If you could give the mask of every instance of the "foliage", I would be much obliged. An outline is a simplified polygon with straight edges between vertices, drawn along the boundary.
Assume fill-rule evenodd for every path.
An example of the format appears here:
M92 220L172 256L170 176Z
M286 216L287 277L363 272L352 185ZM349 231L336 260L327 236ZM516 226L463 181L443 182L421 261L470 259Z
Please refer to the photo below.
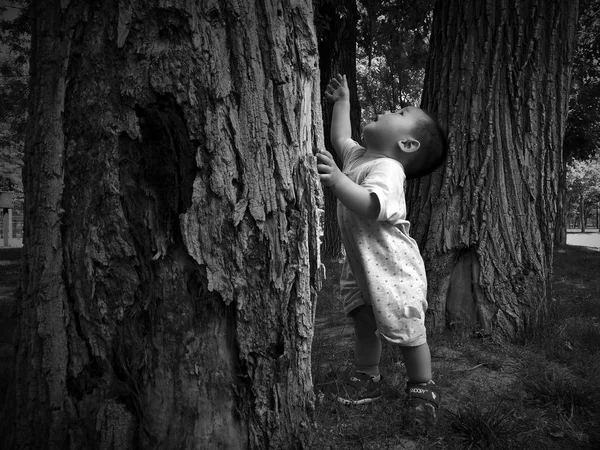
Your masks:
M361 0L359 4L360 19L358 26L359 31L357 50L357 81L360 101L363 111L362 117L368 120L378 113L388 110L392 111L406 106L419 104L429 40L428 37L431 25L433 1L411 2L404 0L387 0L383 1Z
M13 7L0 6L0 39L4 45L0 50L0 103L2 107L0 111L0 189L22 191L21 172L25 132L27 116L28 82L30 35L29 12L30 0L12 1Z
M600 145L600 0L580 0L580 14L576 48L573 65L570 109L564 141L565 156L566 160L587 158L594 154Z
M567 166L567 188L569 193L574 196L578 196L582 195L586 198L595 202L600 201L600 154L588 160L572 160Z
M600 202L600 152L588 160L580 160L574 159L567 164L566 178L567 200L566 212L569 217L577 217L583 214L583 222L580 217L580 224L584 230L588 218L597 207Z

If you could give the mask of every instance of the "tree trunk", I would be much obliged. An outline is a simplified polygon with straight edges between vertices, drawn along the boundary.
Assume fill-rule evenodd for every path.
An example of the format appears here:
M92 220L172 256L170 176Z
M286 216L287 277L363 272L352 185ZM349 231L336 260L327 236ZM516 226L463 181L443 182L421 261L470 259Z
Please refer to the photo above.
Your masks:
M360 107L357 96L356 63L356 49L358 13L356 0L344 0L340 2L333 2L326 0L319 0L316 20L319 38L319 61L321 85L321 95L324 95L327 85L332 77L338 74L346 74L350 90L350 96L351 108L350 115L353 137L356 141L360 140ZM323 247L322 252L324 258L340 258L342 254L342 246L337 219L337 199L330 189L325 189L324 194L325 213ZM333 155L336 162L341 168L341 162L338 158L329 138L333 105L327 101L322 101L322 114L326 149Z
M586 217L585 204L584 195L580 193L579 202L579 207L580 225L581 233L585 233L586 229Z
M568 104L570 75L578 2L563 0L552 2L537 0L482 2L478 1L438 0L436 5L423 96L423 107L437 112L449 130L450 152L444 168L410 184L408 196L414 235L421 246L428 271L430 308L427 324L437 331L447 326L464 326L513 340L522 338L544 320L552 297L550 279L557 212L558 176L561 165L561 151Z
M312 151L322 144L316 38L311 1L275 2L194 2L122 0L115 2L36 1L34 6L31 98L24 178L26 208L23 295L19 302L15 434L18 448L126 449L133 448L306 448L314 406L310 366L315 298L321 279L319 245L322 198Z
M566 162L563 158L559 175L558 182L557 211L557 220L555 230L555 236L554 241L555 247L562 247L566 245L567 234L568 196L566 182Z

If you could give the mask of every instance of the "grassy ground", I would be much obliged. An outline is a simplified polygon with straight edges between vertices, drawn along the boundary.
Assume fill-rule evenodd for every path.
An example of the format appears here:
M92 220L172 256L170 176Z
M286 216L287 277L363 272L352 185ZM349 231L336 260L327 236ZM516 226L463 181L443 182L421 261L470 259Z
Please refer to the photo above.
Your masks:
M387 380L383 399L373 404L356 407L343 406L335 401L336 383L352 361L352 329L341 311L337 282L339 275L339 263L328 263L328 280L319 296L313 352L313 377L318 401L315 413L318 426L311 448L315 450L340 449L526 449L600 449L600 300L600 250L568 245L555 253L554 296L559 303L558 312L542 333L525 346L508 345L486 339L450 334L430 338L434 378L444 393L439 425L426 436L418 436L404 426L404 370L398 349L385 344L381 368ZM19 276L20 249L0 249L0 400L2 406L11 362L13 323L9 302Z
M600 449L600 253L598 249L575 246L568 246L555 252L554 295L559 304L557 312L545 329L525 345L510 345L483 338L447 334L430 338L434 379L441 388L443 397L438 425L425 436L419 436L405 426L405 374L398 349L385 344L381 369L388 381L382 399L369 405L350 407L338 404L335 399L337 384L353 359L351 325L341 312L340 299L336 284L340 268L337 262L327 264L328 281L319 296L313 352L313 378L318 401L316 411L318 430L311 446L315 449L519 449L529 448L552 449Z
M10 379L10 375L13 369L13 345L14 321L13 314L14 292L20 276L20 266L21 248L0 248L0 412L5 404L5 393ZM3 428L0 423L0 430Z

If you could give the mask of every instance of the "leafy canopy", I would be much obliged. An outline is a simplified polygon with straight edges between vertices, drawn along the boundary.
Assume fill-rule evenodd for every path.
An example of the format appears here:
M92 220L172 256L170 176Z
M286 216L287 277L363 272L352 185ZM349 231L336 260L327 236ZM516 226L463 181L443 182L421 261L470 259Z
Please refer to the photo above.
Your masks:
M359 97L363 111L362 117L369 121L376 114L387 110L393 111L409 105L419 106L429 42L429 35L432 18L433 1L409 2L402 0L359 0L360 17L358 25L357 64L357 79Z
M596 153L600 144L600 0L580 0L580 13L576 48L573 65L570 107L564 141L565 157L567 161L574 159L585 160Z

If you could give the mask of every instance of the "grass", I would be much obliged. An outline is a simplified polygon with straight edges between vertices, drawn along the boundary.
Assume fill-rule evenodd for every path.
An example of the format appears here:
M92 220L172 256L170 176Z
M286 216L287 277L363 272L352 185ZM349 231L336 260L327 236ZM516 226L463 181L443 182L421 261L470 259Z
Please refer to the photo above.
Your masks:
M518 436L525 430L515 411L510 405L502 404L485 407L475 404L469 404L460 408L458 413L451 414L450 429L453 433L451 440L453 445L462 448L503 449L517 448L518 442Z
M311 450L393 449L437 449L441 450L542 448L551 450L600 448L600 290L600 251L570 246L555 253L553 292L558 307L555 314L546 326L524 345L510 345L487 338L448 332L430 338L434 378L442 390L443 398L438 425L426 435L419 435L407 426L404 388L406 376L399 349L384 342L381 368L387 379L383 399L372 404L355 407L344 406L335 401L338 382L352 366L352 327L342 312L337 282L339 278L340 261L327 262L328 279L319 295L312 358L313 379L317 401L315 412L316 431L312 437ZM0 286L14 286L19 277L20 251L16 249L0 249ZM3 315L0 320L3 332L8 329L10 317ZM0 370L0 384L5 385L7 372ZM0 405L5 396L1 390Z
M7 401L6 391L12 379L13 363L13 357L12 342L14 330L14 311L12 305L12 301L7 300L7 297L12 297L21 275L21 249L17 248L0 248L0 417L7 417L4 413L4 408L9 408L12 402ZM7 433L5 429L7 425L6 421L1 421L0 428L0 447L7 443L2 440Z
M0 247L0 286L7 285L14 285L20 276L21 248L6 248Z
M358 407L343 406L335 401L337 383L352 366L352 327L341 311L341 300L336 286L340 269L339 260L326 263L328 279L319 295L312 357L313 365L313 380L318 400L315 413L318 428L313 437L311 449L438 449L443 450L466 449L520 449L524 448L565 449L600 449L600 280L598 276L600 265L600 251L584 247L569 246L556 250L553 280L553 294L558 307L548 323L523 345L506 344L487 337L476 337L449 332L430 337L434 378L442 391L443 398L438 425L426 435L415 434L406 424L404 387L406 374L397 348L384 343L381 370L388 380L382 401Z

